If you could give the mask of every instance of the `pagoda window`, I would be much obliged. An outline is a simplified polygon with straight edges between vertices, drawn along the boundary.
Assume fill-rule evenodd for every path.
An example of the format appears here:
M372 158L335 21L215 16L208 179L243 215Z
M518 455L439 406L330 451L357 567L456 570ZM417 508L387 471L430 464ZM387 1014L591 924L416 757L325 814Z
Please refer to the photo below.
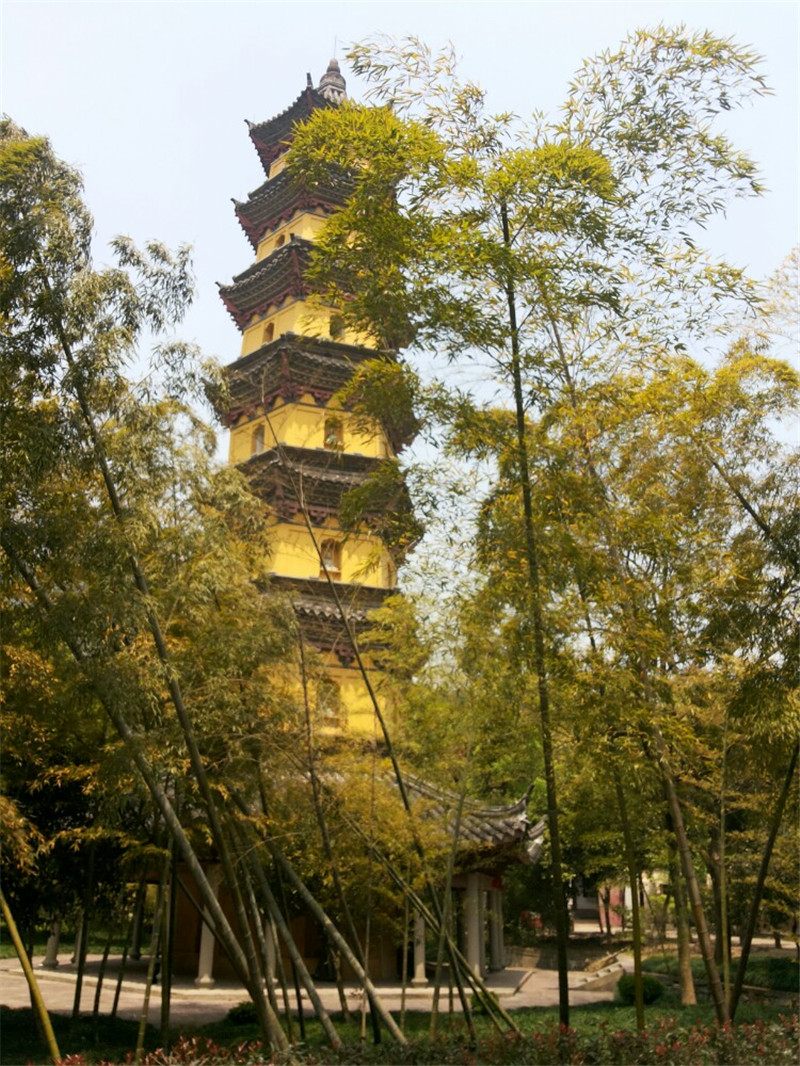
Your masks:
M323 541L320 547L320 551L322 562L320 569L320 578L326 578L326 573L331 579L336 581L341 580L341 571L342 553L341 542L331 539Z
M251 455L257 455L261 453L265 450L265 427L263 423L254 428L251 437Z
M282 234L277 237L275 244L275 249L282 247L284 244L286 239L285 234Z
M325 419L324 426L324 445L325 449L336 451L342 451L344 444L344 437L343 424L341 419L336 417L330 417Z
M330 678L322 678L317 684L317 708L319 716L325 723L338 725L340 723L342 708L342 699L340 686L336 681Z
M265 325L263 333L263 343L267 343L271 342L274 338L275 332L275 327L273 321Z

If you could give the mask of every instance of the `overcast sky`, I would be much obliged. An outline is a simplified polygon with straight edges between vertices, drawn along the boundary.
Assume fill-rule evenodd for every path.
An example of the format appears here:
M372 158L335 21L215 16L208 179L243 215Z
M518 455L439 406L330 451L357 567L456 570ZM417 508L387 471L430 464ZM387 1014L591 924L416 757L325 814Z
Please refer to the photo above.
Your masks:
M341 59L349 43L376 33L415 34L436 48L452 41L461 59L461 74L482 84L494 110L554 112L563 100L568 81L584 57L617 44L630 30L662 22L709 29L753 47L764 59L763 68L776 94L728 116L728 129L759 163L769 192L762 200L741 203L709 235L714 249L761 277L772 272L798 238L798 8L795 2L726 3L496 2L349 3L217 2L151 3L2 0L2 110L32 133L49 135L59 155L84 173L87 202L96 219L96 260L106 261L108 240L117 233L193 245L199 297L187 323L188 335L225 363L239 356L239 334L216 295L216 281L226 282L250 263L253 254L232 212L231 197L242 199L264 179L243 120L267 120L288 106L302 90L307 70L316 84L335 50ZM359 96L359 85L342 64L351 95Z

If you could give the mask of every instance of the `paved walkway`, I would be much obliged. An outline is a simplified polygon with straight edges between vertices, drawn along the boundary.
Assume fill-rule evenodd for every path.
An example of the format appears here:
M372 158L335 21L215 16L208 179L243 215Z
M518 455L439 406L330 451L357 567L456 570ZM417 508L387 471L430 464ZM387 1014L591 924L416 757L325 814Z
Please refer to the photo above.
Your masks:
M213 989L197 989L188 978L176 978L173 984L171 1000L171 1025L187 1030L224 1018L230 1008L248 998L244 988L235 981L218 981ZM550 970L509 968L486 976L486 982L506 1009L558 1006L557 972ZM42 969L41 960L34 959L34 969L47 1009L54 1013L70 1013L73 1005L76 977L74 966L63 962L55 969ZM571 1002L574 1006L613 999L613 988L619 974L594 975L576 971L570 973ZM0 1004L14 1008L30 1006L29 990L21 967L16 959L0 959ZM138 1019L141 1011L145 981L145 963L141 960L125 973L117 1014L122 1018ZM82 988L81 1012L92 1012L96 993L100 956L89 955ZM110 959L101 992L100 1013L110 1013L115 992L118 959ZM431 1009L431 987L406 989L406 1010L425 1011ZM402 988L393 984L378 984L379 994L389 1010L400 1011ZM339 998L335 983L317 982L317 989L326 1008L333 1012L340 1010ZM149 1007L149 1020L158 1026L160 1019L160 986L153 985ZM361 988L348 986L348 1001L353 1009L360 1009ZM303 1004L311 1012L309 1001L304 993ZM443 1008L448 1004L445 992Z

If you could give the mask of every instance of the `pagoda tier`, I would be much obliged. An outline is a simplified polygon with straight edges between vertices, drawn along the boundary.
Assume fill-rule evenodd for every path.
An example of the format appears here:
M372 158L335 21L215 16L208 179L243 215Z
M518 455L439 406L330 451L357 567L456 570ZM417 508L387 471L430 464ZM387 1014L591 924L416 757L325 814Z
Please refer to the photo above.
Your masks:
M286 150L291 140L294 128L298 124L306 121L315 109L336 106L336 102L329 99L317 89L307 86L297 99L283 112L270 120L256 124L248 122L248 131L265 171L268 176L270 166L275 159Z
M229 384L229 405L217 412L227 426L233 425L243 417L253 417L269 409L279 399L286 403L296 402L309 394L317 404L324 405L351 380L359 365L369 360L394 358L389 353L328 340L316 339L287 333L226 367ZM409 444L416 433L417 425L412 414L399 407L384 420L383 429L396 453Z
M346 494L364 484L369 476L380 472L383 465L394 461L352 453L284 445L280 448L271 448L240 463L239 468L247 478L253 493L261 498L279 519L290 521L306 512L312 524L319 526L328 520L338 518ZM376 494L373 509L364 511L360 519L365 529L381 537L395 564L399 565L416 542L422 527L412 519L413 507L405 480L392 480L388 493Z
M275 574L270 579L272 588L289 594L304 638L317 649L334 653L342 665L350 665L355 658L355 651L328 582L324 579L299 579ZM393 594L391 589L336 582L336 590L348 622L357 639L372 626L367 614L382 605L386 597ZM377 646L370 641L370 651L375 651Z
M232 285L219 285L220 295L226 307L239 328L244 329L254 316L263 316L272 308L276 308L288 299L301 300L310 294L310 289L302 279L310 261L313 243L293 235L287 243L268 257L253 264L245 271L234 277Z
M266 502L275 513L285 518L291 518L306 509L312 522L318 524L338 515L342 499L346 493L362 484L367 476L379 468L381 459L323 449L313 449L285 446L280 449L272 448L245 461L240 468L247 478L254 493ZM297 499L302 492L303 504Z
M319 185L310 190L284 170L275 177L267 181L249 195L246 201L233 201L237 217L254 250L268 230L273 229L292 218L299 211L322 211L328 214L341 207L346 200L351 184L344 178L335 185Z

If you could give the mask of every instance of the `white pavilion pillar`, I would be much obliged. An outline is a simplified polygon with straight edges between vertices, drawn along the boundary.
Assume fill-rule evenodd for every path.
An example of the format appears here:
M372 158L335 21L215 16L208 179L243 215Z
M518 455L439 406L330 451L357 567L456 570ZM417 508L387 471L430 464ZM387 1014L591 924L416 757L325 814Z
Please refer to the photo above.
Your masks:
M504 923L503 914L503 894L501 889L492 888L489 893L489 942L490 970L501 970L505 968L505 961L503 927Z
M468 964L476 976L481 976L483 971L483 957L484 953L482 913L482 879L479 873L468 873L466 880L466 888L464 906L465 953Z
M52 969L58 967L58 952L60 937L61 923L59 918L54 918L52 923L51 932L47 940L45 957L42 963L43 968Z
M427 985L425 950L426 931L424 919L419 911L414 911L414 920L413 951L414 973L411 983L413 987L421 987Z
M198 970L194 985L199 988L213 988L215 983L213 976L213 969L215 945L216 941L209 924L209 913L208 908L204 906L198 962ZM221 867L213 866L207 870L207 879L216 897L221 881Z
M137 902L133 920L133 926L131 938L131 949L129 955L132 960L139 960L141 957L141 944L144 920L145 900L146 894L143 890L140 896L137 892Z
M72 965L76 965L81 956L83 940L85 933L85 917L83 907L78 912L78 919L76 925L74 948L73 953L70 960Z

